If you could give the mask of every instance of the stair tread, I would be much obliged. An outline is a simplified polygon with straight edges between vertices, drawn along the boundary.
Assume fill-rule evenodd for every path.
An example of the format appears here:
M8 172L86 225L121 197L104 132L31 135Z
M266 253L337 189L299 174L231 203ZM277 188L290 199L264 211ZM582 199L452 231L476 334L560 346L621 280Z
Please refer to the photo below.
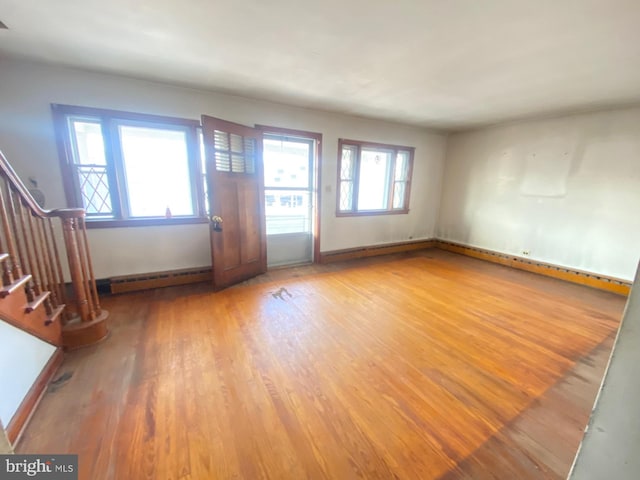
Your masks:
M47 326L58 320L65 308L65 304L61 304L53 310L53 312L48 316L46 322L45 320L45 325Z
M32 301L28 303L25 309L26 313L28 313L32 312L38 308L39 306L43 304L46 299L50 296L51 292L49 291L44 291Z
M0 291L0 298L3 298L9 295L24 285L31 280L32 276L33 275L27 274L16 280L12 284L4 286Z

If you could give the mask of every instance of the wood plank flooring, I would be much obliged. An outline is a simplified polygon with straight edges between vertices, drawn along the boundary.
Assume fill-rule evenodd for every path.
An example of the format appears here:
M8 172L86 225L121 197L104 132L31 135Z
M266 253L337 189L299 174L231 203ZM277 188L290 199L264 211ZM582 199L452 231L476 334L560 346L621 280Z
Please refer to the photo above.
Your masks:
M79 453L81 479L358 479L515 479L564 478L568 472L592 406L626 300L622 297L440 251L430 250L413 254L345 264L324 272L319 268L286 271L214 294L203 284L107 297L103 303L111 313L112 338L99 346L68 354L61 371L74 373L68 383L48 391L17 449L21 453Z

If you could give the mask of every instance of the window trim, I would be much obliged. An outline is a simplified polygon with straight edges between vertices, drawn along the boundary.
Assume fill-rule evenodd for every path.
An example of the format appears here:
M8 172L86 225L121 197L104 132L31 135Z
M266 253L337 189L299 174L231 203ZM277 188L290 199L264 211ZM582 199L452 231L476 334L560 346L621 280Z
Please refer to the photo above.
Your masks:
M67 119L69 117L87 117L87 119L99 119L102 130L109 186L114 218L97 217L86 217L87 228L100 228L207 223L206 207L204 203L204 188L201 181L202 175L198 131L201 125L198 120L109 109L61 104L51 104L63 185L68 206L84 208L82 198L77 186L77 176L74 171L74 154ZM155 128L172 127L185 132L189 173L194 214L169 218L157 217L123 217L122 207L128 203L128 195L123 178L123 160L116 130L120 125L129 125Z
M343 217L372 216L408 214L410 210L409 208L414 159L415 153L415 147L380 143L339 138L338 145L337 172L336 195L336 217ZM361 149L368 148L386 150L390 150L394 152L393 163L391 170L395 172L395 159L399 151L406 151L409 153L407 174L404 199L404 205L402 209L366 210L357 210L357 204L358 186L360 178ZM343 146L346 146L355 146L357 150L353 181L353 206L352 210L340 210L341 178ZM389 180L389 202L392 202L394 190L394 176L392 173Z

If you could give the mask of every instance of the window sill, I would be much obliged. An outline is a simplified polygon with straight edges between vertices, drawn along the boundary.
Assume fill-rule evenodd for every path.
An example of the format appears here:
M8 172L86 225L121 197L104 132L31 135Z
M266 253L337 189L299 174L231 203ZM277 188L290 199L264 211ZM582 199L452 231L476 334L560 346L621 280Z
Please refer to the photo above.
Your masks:
M345 217L370 216L391 215L408 214L410 210L406 209L401 210L397 210L371 211L363 211L351 212L337 211L336 214L337 217Z
M174 225L197 224L203 224L208 222L207 217L175 217L173 218L144 218L120 220L116 219L112 220L103 219L97 220L86 219L86 225L87 229L111 228L145 227L148 226L167 226Z

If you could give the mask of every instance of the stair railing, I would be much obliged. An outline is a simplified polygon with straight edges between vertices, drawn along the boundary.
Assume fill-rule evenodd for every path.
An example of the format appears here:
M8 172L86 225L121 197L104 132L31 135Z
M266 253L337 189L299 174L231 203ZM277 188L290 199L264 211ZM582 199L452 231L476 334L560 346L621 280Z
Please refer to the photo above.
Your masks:
M25 285L29 305L27 309L43 304L48 315L52 316L60 310L62 324L95 322L105 315L100 306L87 237L84 209L76 208L45 210L35 200L3 155L0 151L0 253L5 252L8 256L2 264L1 278L3 287L0 293L0 297L8 295L12 285ZM54 227L54 219L59 219L61 223L72 289L71 302L67 291L58 239Z

